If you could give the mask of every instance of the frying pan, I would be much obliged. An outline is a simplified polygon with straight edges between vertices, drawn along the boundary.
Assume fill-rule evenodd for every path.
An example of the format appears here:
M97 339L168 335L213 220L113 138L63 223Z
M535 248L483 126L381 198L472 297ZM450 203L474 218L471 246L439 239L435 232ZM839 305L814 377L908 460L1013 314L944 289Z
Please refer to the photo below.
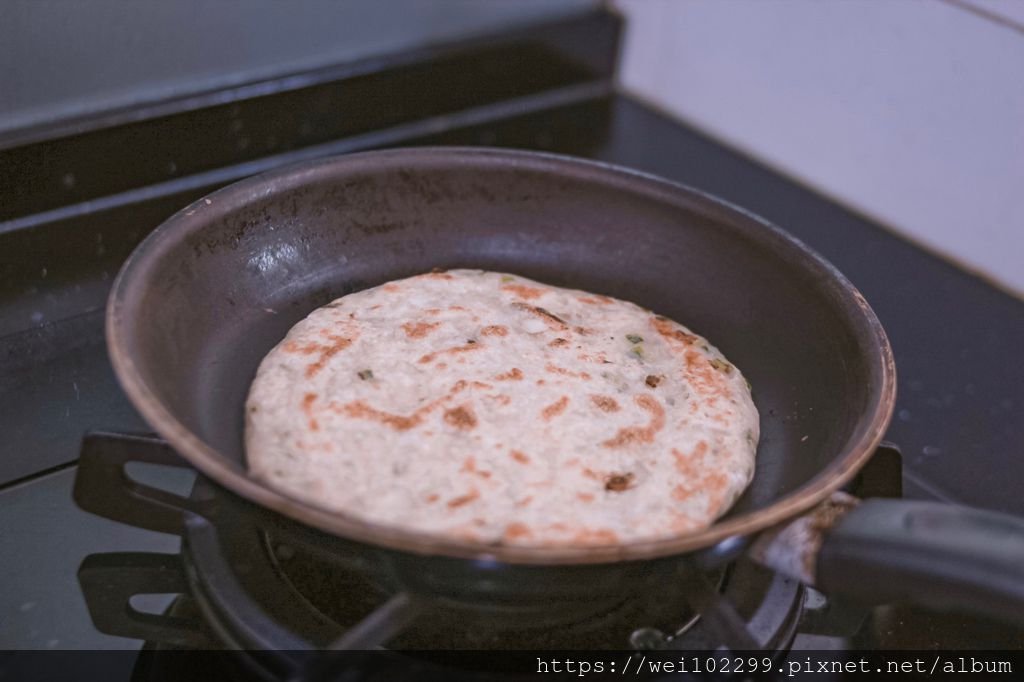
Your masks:
M324 547L356 547L408 586L469 600L503 602L592 599L656 580L662 590L672 569L718 565L746 551L830 592L880 601L914 600L933 607L966 609L1019 623L1024 617L1024 522L1005 515L925 502L845 499L838 491L872 455L890 421L895 397L895 372L891 347L870 306L837 270L792 237L746 211L686 187L624 168L553 155L477 148L420 148L355 154L297 165L233 184L183 209L156 229L128 259L112 288L107 314L107 337L114 370L134 406L176 451L215 483L296 527L314 531ZM710 339L749 377L762 425L755 478L730 513L705 530L669 539L595 548L514 547L440 538L374 524L304 503L247 475L243 447L243 404L258 363L296 321L343 294L435 268L494 269L630 300L677 320Z

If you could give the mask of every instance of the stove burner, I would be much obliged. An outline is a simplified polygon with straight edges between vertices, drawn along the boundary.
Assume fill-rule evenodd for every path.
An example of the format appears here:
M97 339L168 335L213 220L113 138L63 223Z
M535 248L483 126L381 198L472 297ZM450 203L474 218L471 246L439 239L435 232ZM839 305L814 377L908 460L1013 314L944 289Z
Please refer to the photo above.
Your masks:
M383 551L363 545L347 545L254 506L199 477L188 500L158 495L123 475L123 466L132 461L184 466L162 441L147 437L104 435L87 438L76 484L76 501L89 511L146 528L178 531L183 540L181 555L109 554L88 556L78 573L94 622L101 631L176 647L235 648L258 653L259 667L272 675L295 669L297 651L384 646L401 650L462 649L682 649L783 650L790 645L804 614L805 588L743 558L725 567L700 571L680 562L653 564L614 596L601 599L546 599L500 596L487 601L434 590L428 582L418 582L398 563L381 562L372 555ZM182 595L164 617L136 612L129 603L133 594L178 593ZM892 450L882 450L878 460L891 469Z
M430 599L430 618L415 620L389 644L400 649L470 648L493 649L514 641L519 648L542 649L557 647L579 649L613 645L626 647L630 623L647 622L681 634L699 619L682 595L699 587L693 584L693 577L685 575L672 590L633 597L628 596L570 604L562 603L553 605L519 604L492 605L487 607L445 599ZM332 562L284 544L276 544L265 535L265 551L279 578L313 614L338 625L339 633L351 629L394 596L395 592L360 570L339 571ZM716 588L722 588L726 579L726 570L718 570L712 578ZM400 603L394 607L403 611L408 607Z
M665 633L657 646L696 648L701 644L730 642L735 649L783 647L790 641L800 613L802 587L745 561L706 574L683 570L672 572L630 593L604 600L496 603L466 602L435 594L407 591L400 580L366 571L357 556L324 555L295 535L279 541L274 531L241 506L224 501L214 523L195 517L185 527L182 560L190 577L191 593L219 641L249 649L363 648L385 644L398 649L492 649L496 648L561 649L629 648L632 633L639 628ZM226 495L201 478L192 496ZM263 611L280 629L267 622L254 632L255 611ZM766 598L773 603L753 622ZM218 528L231 528L231 535L219 532Z

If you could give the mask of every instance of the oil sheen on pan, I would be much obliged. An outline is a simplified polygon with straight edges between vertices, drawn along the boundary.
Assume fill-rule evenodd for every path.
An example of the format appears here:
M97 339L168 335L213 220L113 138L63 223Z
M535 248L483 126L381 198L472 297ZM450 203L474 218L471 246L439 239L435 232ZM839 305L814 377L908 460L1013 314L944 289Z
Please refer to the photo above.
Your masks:
M706 340L677 323L634 304L605 296L547 285L514 275L472 269L423 274L344 296L315 311L294 326L261 363L246 403L246 448L250 472L268 484L315 505L377 523L469 541L534 546L594 546L673 537L707 527L732 505L752 479L760 424L749 386L739 370Z

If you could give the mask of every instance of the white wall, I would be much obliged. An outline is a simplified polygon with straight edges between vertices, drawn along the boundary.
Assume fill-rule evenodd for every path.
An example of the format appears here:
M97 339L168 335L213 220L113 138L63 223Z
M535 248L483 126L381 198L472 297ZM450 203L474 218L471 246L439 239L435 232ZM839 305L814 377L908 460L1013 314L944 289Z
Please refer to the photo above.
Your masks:
M616 0L628 21L622 76L624 88L929 247L1020 292L1024 292L1024 0Z

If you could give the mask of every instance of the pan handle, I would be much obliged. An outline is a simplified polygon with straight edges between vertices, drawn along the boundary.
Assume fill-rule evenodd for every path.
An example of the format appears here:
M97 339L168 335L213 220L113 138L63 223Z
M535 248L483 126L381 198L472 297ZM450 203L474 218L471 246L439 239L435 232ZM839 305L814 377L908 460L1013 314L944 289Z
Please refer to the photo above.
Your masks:
M185 512L198 512L193 502L187 498L137 482L127 474L125 467L130 461L183 468L191 468L163 440L155 436L98 432L91 432L84 437L75 479L73 495L76 504L84 510L108 519L151 530L180 535L183 529Z
M845 515L825 536L816 561L816 582L825 592L840 593L862 601L881 603L904 601L943 610L972 612L1016 625L1024 625L1024 519L996 512L937 502L869 498Z
M868 604L907 602L934 609L972 613L1020 626L1024 624L1024 519L992 511L936 502L876 498L861 501L844 493L836 493L817 509L760 537L750 551L753 559L828 592Z

